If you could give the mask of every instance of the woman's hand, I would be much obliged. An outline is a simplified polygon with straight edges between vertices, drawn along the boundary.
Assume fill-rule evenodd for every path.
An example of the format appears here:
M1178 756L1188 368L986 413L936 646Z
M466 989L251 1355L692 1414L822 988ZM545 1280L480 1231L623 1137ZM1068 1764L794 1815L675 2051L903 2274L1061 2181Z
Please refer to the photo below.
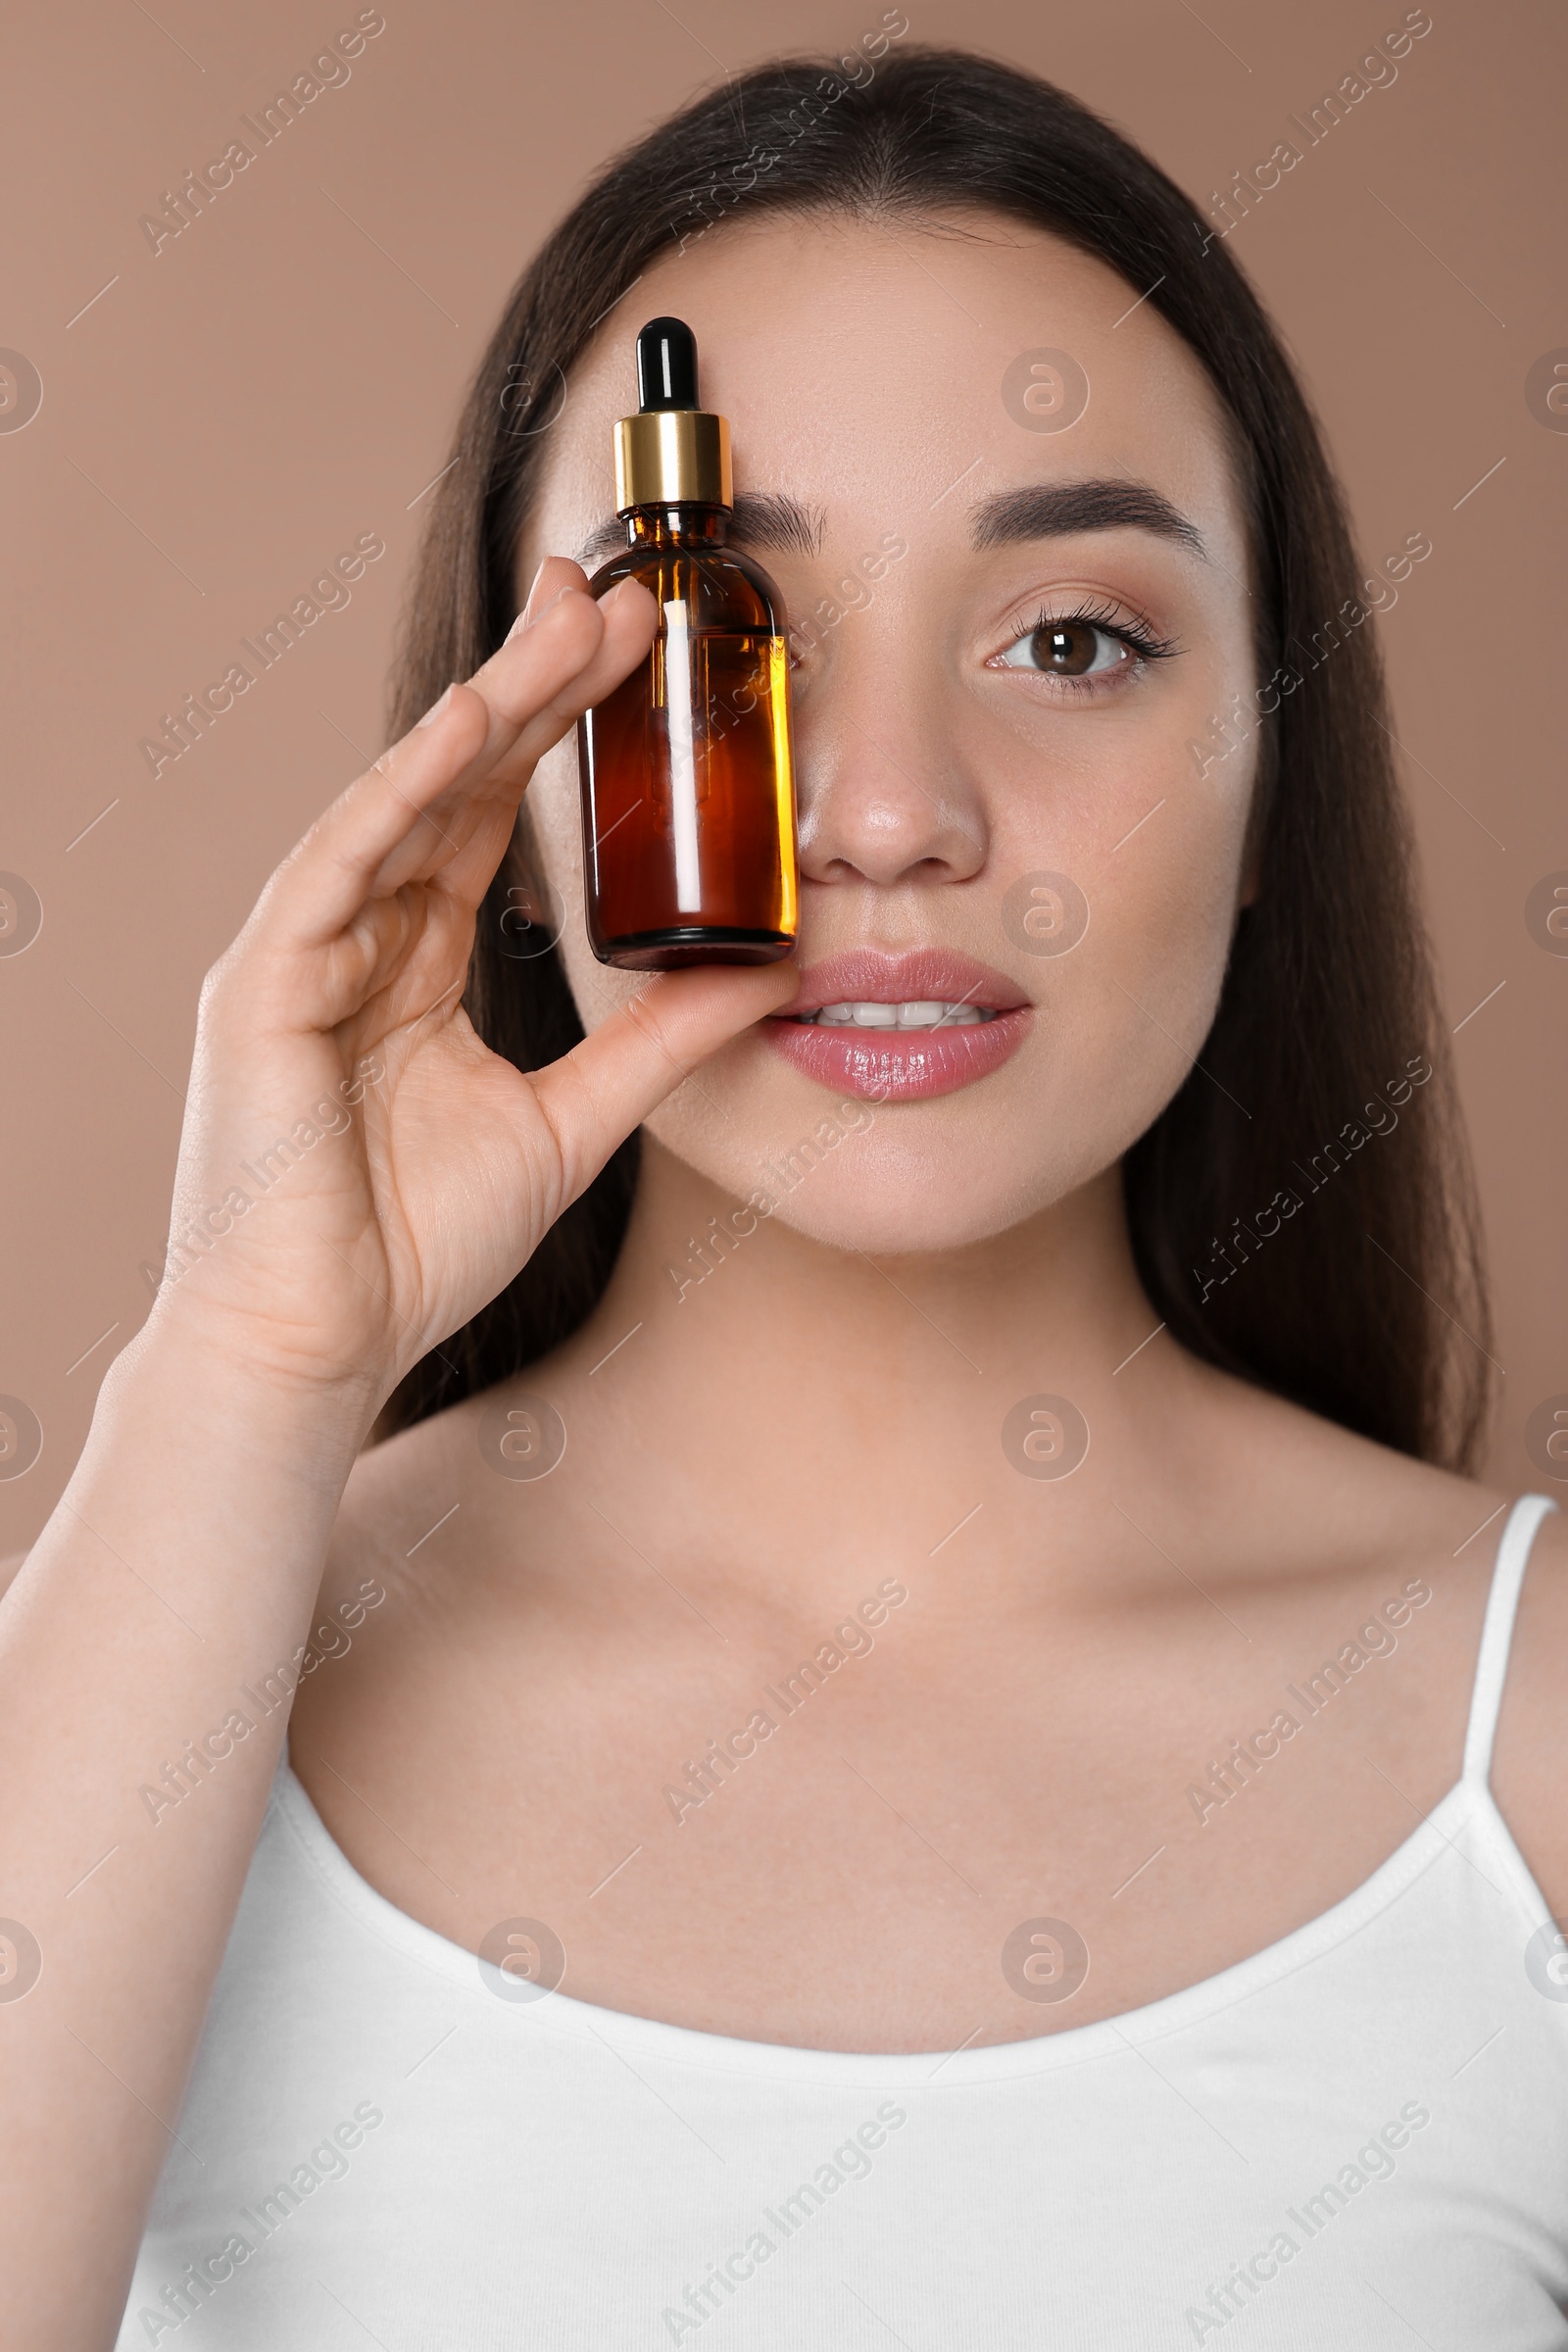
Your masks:
M647 653L658 609L645 589L627 580L596 604L576 564L548 559L513 635L467 684L458 684L330 808L268 883L254 913L204 988L165 1282L145 1338L153 1348L186 1334L267 1378L356 1394L367 1422L404 1371L499 1293L624 1137L709 1054L793 994L794 967L709 967L660 976L562 1061L525 1075L482 1045L461 1004L479 905L505 851L535 761Z

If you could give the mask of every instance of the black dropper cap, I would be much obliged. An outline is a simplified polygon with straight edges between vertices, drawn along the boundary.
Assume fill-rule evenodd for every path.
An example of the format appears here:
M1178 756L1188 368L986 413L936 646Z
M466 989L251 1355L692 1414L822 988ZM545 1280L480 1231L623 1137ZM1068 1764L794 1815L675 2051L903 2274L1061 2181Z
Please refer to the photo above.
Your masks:
M697 353L695 338L687 323L672 317L662 317L649 321L637 336L636 353L639 403L641 413L676 410L696 410L700 405L698 395Z
M733 500L729 429L726 418L699 408L696 341L690 327L677 318L663 317L649 321L635 339L640 412L619 420L614 427L615 512L622 514L635 507L698 504L731 507Z

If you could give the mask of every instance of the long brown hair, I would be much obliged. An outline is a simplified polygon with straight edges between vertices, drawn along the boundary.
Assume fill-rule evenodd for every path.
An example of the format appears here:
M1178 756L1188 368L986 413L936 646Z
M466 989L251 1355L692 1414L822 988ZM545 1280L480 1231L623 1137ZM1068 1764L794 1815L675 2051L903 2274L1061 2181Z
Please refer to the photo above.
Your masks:
M1158 1315L1192 1352L1395 1448L1460 1467L1471 1464L1486 1421L1488 1326L1473 1195L1415 894L1407 820L1393 778L1381 670L1340 493L1309 409L1271 325L1241 270L1177 187L1104 122L1046 81L969 51L883 43L880 58L781 60L706 93L612 160L547 240L514 290L466 400L413 583L391 717L393 735L495 650L515 614L517 547L572 365L602 320L656 257L761 213L925 216L980 207L1054 233L1106 264L1155 308L1205 368L1230 420L1253 542L1257 678L1297 677L1259 715L1253 829L1259 895L1240 916L1214 1024L1189 1078L1123 1163L1135 1259ZM632 1136L504 1293L407 1377L382 1423L401 1427L514 1372L569 1336L601 1297L624 1236L638 1161ZM525 821L481 910L466 1003L481 1036L524 1069L563 1054L583 1034L557 953L517 958L517 892L534 880Z

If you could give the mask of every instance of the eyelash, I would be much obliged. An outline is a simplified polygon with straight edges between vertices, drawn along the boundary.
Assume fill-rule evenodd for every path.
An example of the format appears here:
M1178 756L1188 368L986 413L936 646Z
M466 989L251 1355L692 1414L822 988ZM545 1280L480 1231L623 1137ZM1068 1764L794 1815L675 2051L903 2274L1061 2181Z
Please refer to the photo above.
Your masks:
M1142 618L1117 618L1118 608L1111 604L1084 602L1067 613L1042 608L1036 617L1015 629L1004 652L1045 630L1078 625L1095 627L1128 647L1140 662L1162 661L1178 654L1181 650L1172 639L1161 637ZM1100 692L1103 680L1090 675L1076 678L1057 675L1051 680L1054 688L1080 692ZM1041 671L1035 674L1045 677L1052 673Z

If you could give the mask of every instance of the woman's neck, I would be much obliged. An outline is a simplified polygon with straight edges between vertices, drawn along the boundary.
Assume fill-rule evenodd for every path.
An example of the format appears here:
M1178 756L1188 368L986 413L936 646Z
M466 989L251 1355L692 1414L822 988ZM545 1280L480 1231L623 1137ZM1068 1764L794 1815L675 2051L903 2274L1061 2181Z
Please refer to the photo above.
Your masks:
M1143 1347L1159 1324L1135 1272L1115 1168L1020 1226L956 1251L875 1258L819 1245L774 1216L745 1212L650 1140L624 1249L604 1300L570 1349L575 1376L592 1382L595 1420L613 1404L647 1504L689 1529L683 1574L718 1589L747 1575L744 1530L763 1531L769 1558L787 1557L797 1599L840 1593L847 1548L888 1565L931 1562L946 1586L964 1586L964 1545L949 1533L979 1505L996 1525L1018 1519L1021 1554L1037 1572L1044 1551L1089 1572L1127 1538L1102 1473L1111 1461L1123 1466L1115 1489L1129 1503L1170 1450L1207 1374L1166 1340ZM1086 1430L1096 1470L1079 1478ZM1044 1399L1064 1399L1080 1425Z

